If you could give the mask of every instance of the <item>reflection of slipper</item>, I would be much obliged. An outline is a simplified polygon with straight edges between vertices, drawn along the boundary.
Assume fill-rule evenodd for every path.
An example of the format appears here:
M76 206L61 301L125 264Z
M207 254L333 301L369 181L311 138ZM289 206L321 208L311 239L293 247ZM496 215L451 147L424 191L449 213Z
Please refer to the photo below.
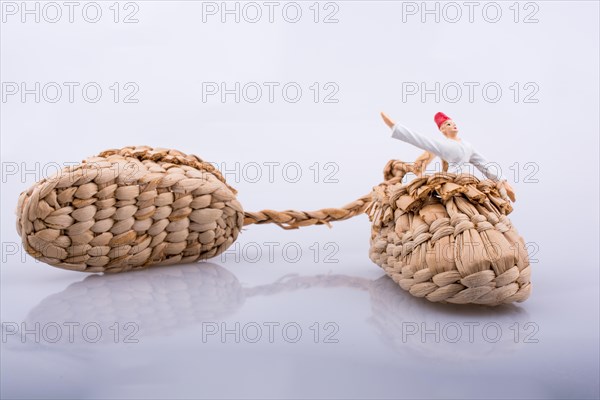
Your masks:
M108 329L117 321L121 324L134 323L139 325L140 335L147 337L168 334L173 331L188 328L206 321L219 321L231 316L244 306L247 298L258 296L271 296L281 293L314 288L354 288L368 292L372 281L365 278L341 275L300 276L296 274L288 274L271 283L252 287L242 287L237 277L224 267L208 262L194 265L153 268L128 274L92 275L68 286L61 292L48 296L28 313L24 326L31 327L39 323L42 327L52 323L65 328L70 321L78 321L83 325L88 322L98 324L104 331L113 332ZM104 335L103 342L114 343L113 335ZM66 335L60 343L69 344Z

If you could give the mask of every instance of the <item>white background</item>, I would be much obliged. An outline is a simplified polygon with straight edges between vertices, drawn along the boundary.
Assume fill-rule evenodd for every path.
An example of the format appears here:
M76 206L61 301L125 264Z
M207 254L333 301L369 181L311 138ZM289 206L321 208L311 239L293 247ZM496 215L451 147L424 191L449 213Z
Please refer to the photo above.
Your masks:
M596 1L559 1L476 3L470 23L466 4L426 3L436 14L422 14L424 3L347 1L320 4L316 23L313 2L298 2L303 15L293 24L281 15L285 2L278 3L270 23L266 4L258 2L263 17L253 24L254 11L236 16L202 13L222 3L139 1L130 3L97 2L103 15L93 24L94 7L79 1L70 23L67 5L57 2L63 16L54 24L55 9L39 2L40 21L22 11L22 3L2 2L0 77L3 85L0 121L2 156L1 230L2 237L1 316L4 330L0 373L2 398L239 398L274 397L409 398L595 398L599 397L598 308L598 257L599 7ZM511 220L528 244L533 267L531 297L524 303L494 308L430 304L399 289L368 257L370 225L367 217L288 232L274 226L249 226L239 237L237 250L208 264L186 265L106 277L63 271L35 261L20 250L14 214L18 194L55 169L110 148L142 144L191 152L221 167L245 209L315 209L343 205L367 193L381 181L383 165L391 158L413 161L421 151L394 139L377 114L381 111L432 138L439 134L432 120L436 111L444 111L458 123L460 134L501 167L518 194ZM224 82L231 88L257 81L264 88L263 97L255 103L232 95L203 97L203 82ZM64 338L55 344L43 337L10 335L6 327L33 328L36 322L62 325ZM454 82L464 89L460 100L453 91L422 96L405 93L412 82L433 89L437 83L450 89ZM102 336L97 343L88 343L79 328L91 322L100 324ZM285 99L280 89L289 82L301 86L303 96L295 103ZM95 104L85 99L80 90L87 83L99 84L103 94ZM207 335L211 327L234 329L238 322L244 334L236 344L235 335ZM40 81L39 104L33 95L9 94L14 84L31 89ZM138 343L123 343L123 327L132 321ZM41 89L52 81L63 87L62 97L52 104L55 93ZM295 331L281 332L289 322L303 331L298 343L287 343ZM500 98L481 92L487 83L502 89ZM81 323L68 343L65 322ZM271 103L264 82L279 83ZM70 103L66 81L79 84ZM257 324L263 331L257 343L249 341ZM316 103L310 88L317 81L321 96ZM477 84L472 102L464 82ZM278 324L271 344L266 324ZM338 89L331 102L323 101L332 86ZM117 81L120 89L116 104L111 86ZM136 87L135 104L123 100ZM113 326L116 322L121 334L115 343ZM123 23L123 18L133 12L134 23ZM271 177L266 163L276 163ZM326 14L338 22L324 23ZM298 165L302 176L294 182ZM276 246L271 260L268 246Z

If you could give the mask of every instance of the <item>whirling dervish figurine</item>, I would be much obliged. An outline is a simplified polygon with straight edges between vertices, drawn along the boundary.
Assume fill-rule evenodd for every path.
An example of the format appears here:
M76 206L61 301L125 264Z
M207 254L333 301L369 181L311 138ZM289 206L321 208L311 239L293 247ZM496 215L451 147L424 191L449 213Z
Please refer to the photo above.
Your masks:
M438 128L445 138L441 139L430 138L416 132L399 123L392 121L387 115L382 112L381 115L384 121L392 130L392 137L411 144L426 151L415 161L415 165L420 163L420 169L424 170L426 165L430 163L436 156L440 157L444 162L451 163L448 172L460 172L460 165L467 162L471 163L477 168L488 178L496 182L500 186L504 186L507 194L513 202L516 200L514 190L500 171L494 173L494 168L487 168L489 163L485 157L468 141L458 137L458 129L456 123L449 117L441 112L435 113L434 120Z

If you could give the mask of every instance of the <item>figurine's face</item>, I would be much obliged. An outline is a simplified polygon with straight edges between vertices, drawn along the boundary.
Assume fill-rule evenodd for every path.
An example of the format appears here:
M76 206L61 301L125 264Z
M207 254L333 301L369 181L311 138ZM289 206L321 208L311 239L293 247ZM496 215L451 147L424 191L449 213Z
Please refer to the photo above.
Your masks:
M458 133L458 130L456 125L453 120L447 120L440 126L440 130L444 135L444 136L452 138L456 137Z

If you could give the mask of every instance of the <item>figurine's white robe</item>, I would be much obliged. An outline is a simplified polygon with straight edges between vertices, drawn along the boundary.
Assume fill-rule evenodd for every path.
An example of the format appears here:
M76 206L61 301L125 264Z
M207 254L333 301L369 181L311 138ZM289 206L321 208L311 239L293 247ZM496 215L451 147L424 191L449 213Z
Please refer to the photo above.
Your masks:
M463 139L457 141L447 138L437 139L429 138L411 130L397 122L392 129L392 137L403 141L430 152L441 158L449 163L448 172L453 173L462 173L460 172L472 173L464 164L468 162L472 164L484 174L488 178L494 181L501 181L506 179L502 174L499 164L491 163L480 153L475 149L471 143Z

